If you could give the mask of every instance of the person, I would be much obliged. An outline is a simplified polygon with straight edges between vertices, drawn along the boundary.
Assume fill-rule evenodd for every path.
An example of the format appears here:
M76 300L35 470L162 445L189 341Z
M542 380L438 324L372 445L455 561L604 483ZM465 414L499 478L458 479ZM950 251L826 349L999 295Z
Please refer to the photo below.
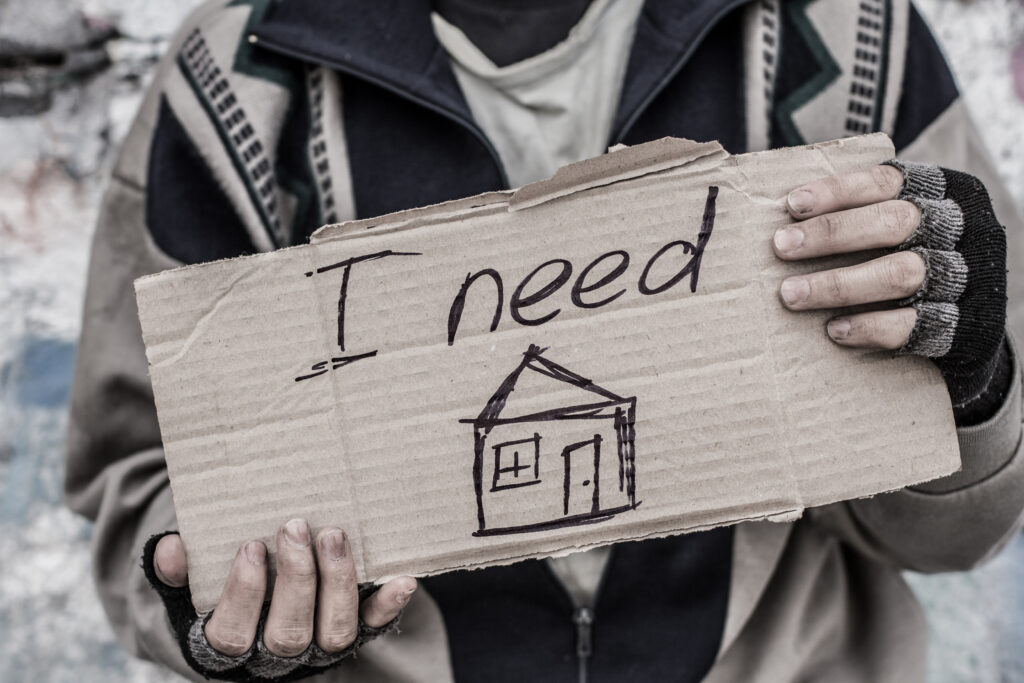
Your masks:
M739 1L735 0L409 0L405 2L215 0L189 18L160 67L112 174L96 231L72 401L66 486L68 505L95 522L93 551L96 586L114 629L126 649L185 674L235 680L291 680L321 673L329 680L394 681L501 680L923 681L927 633L922 612L899 572L967 570L991 556L1018 530L1024 501L1020 367L1006 333L1006 232L1021 222L984 153L935 40L908 0ZM300 243L320 224L376 215L530 182L618 143L635 144L669 135L721 142L732 153L812 142L880 130L892 136L900 160L863 172L823 178L787 196L794 223L771 238L783 260L883 248L887 252L846 269L821 271L780 282L782 304L797 311L890 301L873 312L833 318L824 332L841 346L891 349L933 358L947 380L964 468L950 477L885 495L813 509L792 523L750 523L542 561L425 578L400 577L379 587L357 587L343 520L314 534L302 518L284 523L277 539L277 580L268 597L266 547L256 540L240 548L218 606L207 616L193 611L135 307L132 279L163 269Z

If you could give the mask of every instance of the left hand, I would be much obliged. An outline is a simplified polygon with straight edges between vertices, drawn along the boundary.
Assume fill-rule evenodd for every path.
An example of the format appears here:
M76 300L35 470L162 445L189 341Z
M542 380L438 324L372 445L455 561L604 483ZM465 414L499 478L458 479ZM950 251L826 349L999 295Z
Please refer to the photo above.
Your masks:
M870 170L828 177L793 190L789 195L787 203L790 214L800 222L778 230L771 241L777 257L786 260L797 260L865 250L898 246L907 240L921 221L921 210L909 201L896 199L903 185L903 175L899 169L882 164ZM784 305L792 311L835 308L867 303L904 299L911 296L921 288L926 276L926 266L922 256L912 251L897 251L857 265L790 277L782 282L779 292ZM917 311L909 305L888 310L840 316L828 322L827 333L835 343L845 346L896 350L906 345L917 319Z
M354 656L364 643L395 629L400 614L416 589L418 583L410 577L393 578L378 589L358 586L350 544L341 528L323 528L315 539L306 520L297 518L280 527L277 534L276 579L270 601L266 603L268 556L264 543L253 539L239 548L219 600L213 612L200 617L192 607L186 551L176 531L158 535L147 541L143 555L143 570L166 607L168 619L189 667L206 678L253 681L290 680L317 674Z
M827 323L827 335L841 346L883 349L929 357L938 367L948 387L958 425L986 420L1000 404L1012 380L1012 355L1005 341L1007 234L996 218L985 186L974 176L939 167L894 160L868 170L824 178L791 191L786 202L790 213L798 222L776 231L771 244L781 259L794 260L887 247L893 250L866 263L785 278L778 291L785 306L794 311L833 308L880 302L893 302L894 308L837 316Z

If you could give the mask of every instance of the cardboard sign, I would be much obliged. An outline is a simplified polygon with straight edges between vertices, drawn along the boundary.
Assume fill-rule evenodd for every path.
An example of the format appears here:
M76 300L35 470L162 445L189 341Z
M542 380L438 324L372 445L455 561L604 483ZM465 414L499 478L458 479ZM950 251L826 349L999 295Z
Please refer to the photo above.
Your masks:
M214 607L236 550L247 539L262 538L273 553L276 528L291 517L305 516L313 526L339 525L349 533L361 582L477 567L755 519L794 519L807 507L875 494L952 473L960 463L948 396L938 372L927 360L839 348L823 334L828 313L789 313L777 300L778 285L785 275L836 266L838 259L799 264L778 261L769 246L774 230L790 222L783 200L790 189L825 175L870 167L894 154L888 137L876 135L799 148L730 157L718 144L669 139L624 149L563 169L547 182L320 230L309 245L161 273L136 281L140 316L195 605L201 612Z

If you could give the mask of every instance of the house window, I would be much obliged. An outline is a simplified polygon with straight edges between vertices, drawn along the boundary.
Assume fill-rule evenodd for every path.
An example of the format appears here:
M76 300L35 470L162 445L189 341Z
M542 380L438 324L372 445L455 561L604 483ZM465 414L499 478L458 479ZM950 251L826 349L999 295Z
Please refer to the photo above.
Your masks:
M540 483L539 474L539 434L535 433L531 438L504 442L493 446L494 454L494 469L491 491L495 491Z

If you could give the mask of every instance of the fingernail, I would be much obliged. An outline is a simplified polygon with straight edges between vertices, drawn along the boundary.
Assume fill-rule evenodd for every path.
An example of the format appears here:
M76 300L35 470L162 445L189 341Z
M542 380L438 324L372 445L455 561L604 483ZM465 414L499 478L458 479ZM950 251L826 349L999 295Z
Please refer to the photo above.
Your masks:
M780 293L783 300L787 305L794 305L803 302L808 298L810 291L809 285L806 279L799 277L793 277L785 280L782 284L780 289Z
M345 559L347 552L344 532L340 530L333 530L324 535L321 539L321 543L328 559L332 561L339 561Z
M399 593L396 597L396 602L400 605L406 605L416 591L416 587L415 587L407 591Z
M251 564L258 566L262 566L265 564L266 556L266 549L263 543L256 541L249 541L245 547L245 553L248 560Z
M805 214L813 210L815 205L815 197L811 191L803 189L799 189L791 192L788 196L788 204L793 213L800 215Z
M775 232L774 239L774 244L777 250L781 252L791 252L796 250L802 246L804 242L804 232L798 228L788 227Z
M154 569L156 573L159 580L166 585L173 587L181 587L185 585L185 583L180 581L172 580L165 575L160 568L159 564L154 563Z
M308 523L303 519L293 519L286 524L284 529L286 538L291 545L296 548L306 548L310 543L310 533Z
M839 318L829 322L827 326L827 333L832 339L839 340L848 338L851 326L849 320Z

